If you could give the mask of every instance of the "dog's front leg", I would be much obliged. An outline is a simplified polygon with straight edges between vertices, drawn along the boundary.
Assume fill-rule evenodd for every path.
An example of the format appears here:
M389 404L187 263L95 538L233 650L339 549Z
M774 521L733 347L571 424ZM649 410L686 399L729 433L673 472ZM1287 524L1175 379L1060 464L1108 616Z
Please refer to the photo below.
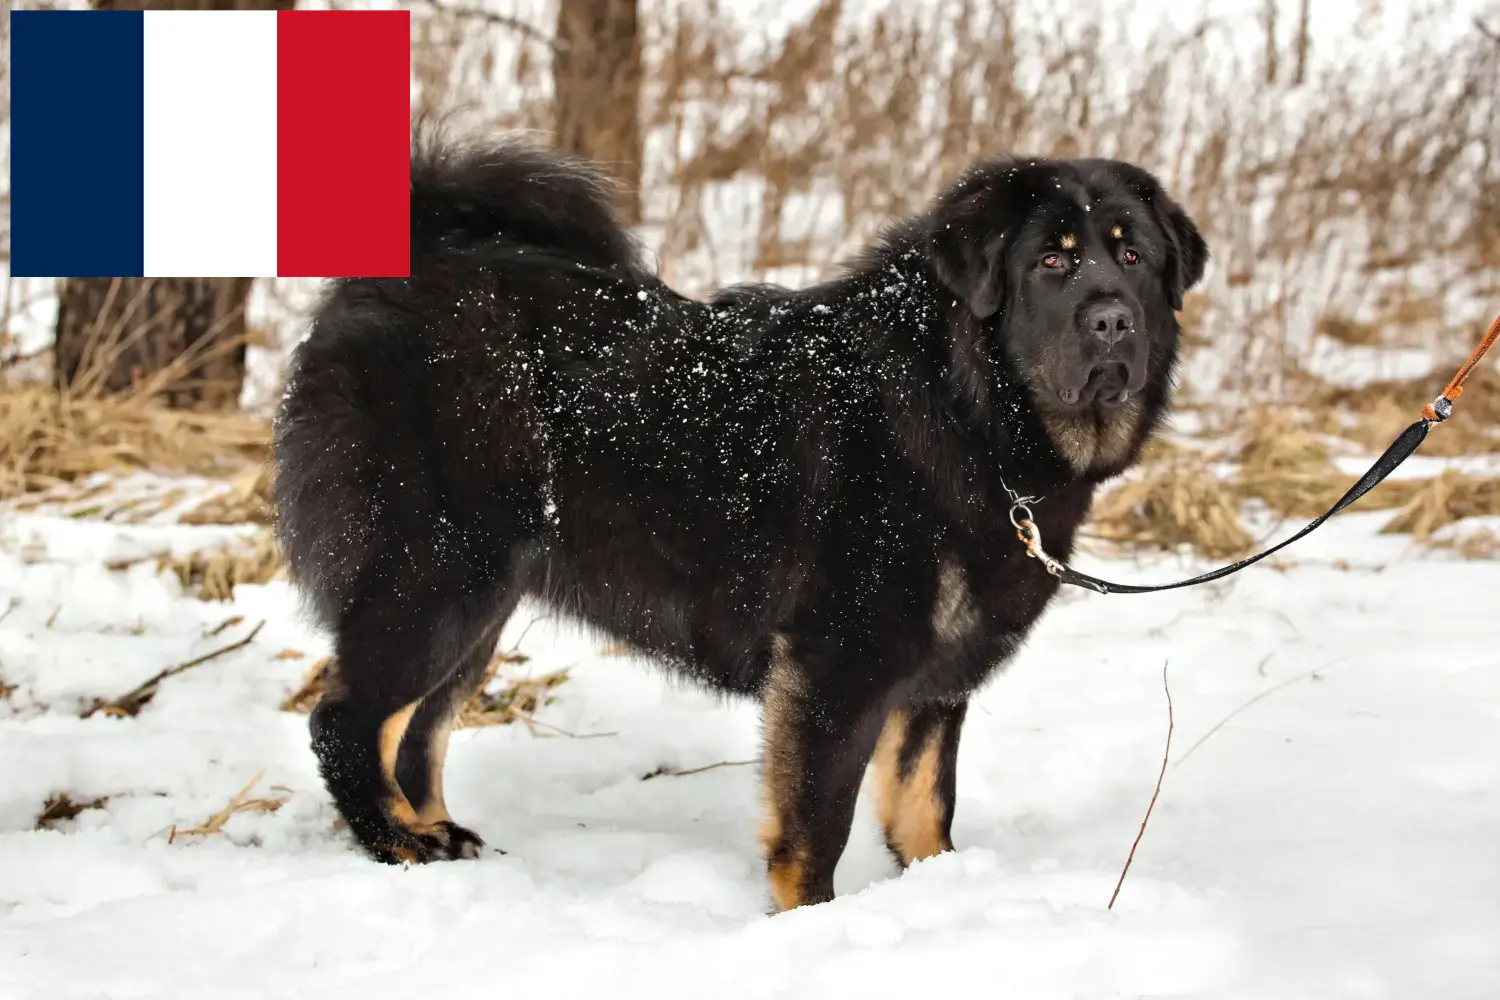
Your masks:
M836 662L821 662L830 655L821 649L814 664L799 656L793 642L783 635L773 641L770 671L763 693L763 786L768 814L762 832L772 897L779 911L833 899L833 874L848 839L860 783L884 721L880 710L866 697L850 697L847 672Z
M877 811L890 853L903 867L953 848L951 834L956 792L956 766L959 738L967 707L966 700L950 704L933 703L917 707L901 706L889 713L871 764L875 779Z

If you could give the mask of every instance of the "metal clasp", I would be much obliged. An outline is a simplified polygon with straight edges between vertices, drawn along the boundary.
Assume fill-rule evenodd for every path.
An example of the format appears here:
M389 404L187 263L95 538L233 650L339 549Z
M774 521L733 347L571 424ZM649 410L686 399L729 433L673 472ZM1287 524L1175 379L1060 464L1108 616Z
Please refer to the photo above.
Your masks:
M1040 529L1032 519L1032 513L1025 502L1018 501L1010 508L1010 520L1016 530L1018 539L1025 545L1028 555L1040 561L1049 573L1055 576L1060 576L1064 569L1063 565L1044 551Z

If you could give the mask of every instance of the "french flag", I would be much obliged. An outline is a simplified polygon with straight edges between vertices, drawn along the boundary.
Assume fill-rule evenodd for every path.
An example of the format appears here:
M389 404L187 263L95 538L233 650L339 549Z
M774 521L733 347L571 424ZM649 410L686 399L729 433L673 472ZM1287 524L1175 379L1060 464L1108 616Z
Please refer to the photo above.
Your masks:
M16 276L397 277L409 275L410 93L409 11L15 11L11 17L11 264Z

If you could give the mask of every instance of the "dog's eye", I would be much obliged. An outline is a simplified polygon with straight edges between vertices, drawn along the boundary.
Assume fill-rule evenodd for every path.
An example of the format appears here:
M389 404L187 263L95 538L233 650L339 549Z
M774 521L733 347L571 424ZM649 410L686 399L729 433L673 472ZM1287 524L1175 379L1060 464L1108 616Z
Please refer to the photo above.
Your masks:
M1049 253L1041 258L1041 265L1048 268L1057 268L1061 267L1063 262L1061 255L1054 253Z
M1132 265L1137 263L1141 257L1132 249L1125 249L1123 253L1123 260L1126 265Z

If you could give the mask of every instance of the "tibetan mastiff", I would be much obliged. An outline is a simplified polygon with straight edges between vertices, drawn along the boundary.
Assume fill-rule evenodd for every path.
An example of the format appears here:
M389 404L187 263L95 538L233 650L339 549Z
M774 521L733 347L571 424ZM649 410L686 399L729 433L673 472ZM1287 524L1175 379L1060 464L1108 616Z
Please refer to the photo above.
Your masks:
M590 167L512 140L466 145L420 138L412 146L410 278L334 281L294 356L275 428L277 528L295 583L335 639L336 667L311 720L312 746L330 794L359 844L383 862L473 857L482 841L448 815L441 779L454 713L480 683L506 620L524 594L638 649L683 677L763 705L764 846L771 896L779 909L828 900L864 773L874 767L878 814L891 855L902 865L950 849L958 743L969 697L1014 654L1060 585L1016 540L1009 490L1035 497L1034 518L1054 555L1065 559L1097 485L1132 465L1169 403L1184 292L1201 278L1208 250L1195 225L1147 170L1111 159L1007 158L975 166L918 216L894 224L841 276L806 289L738 285L700 302L662 283L611 208L612 192Z

